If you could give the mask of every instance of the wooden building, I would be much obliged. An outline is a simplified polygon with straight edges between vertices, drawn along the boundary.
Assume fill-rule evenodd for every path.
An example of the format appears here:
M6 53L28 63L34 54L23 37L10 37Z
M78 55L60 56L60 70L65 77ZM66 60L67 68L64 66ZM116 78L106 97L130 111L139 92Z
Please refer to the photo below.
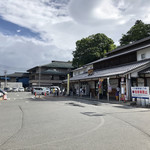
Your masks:
M131 86L150 86L150 37L147 38L143 39L133 43L116 49L111 52L107 53L107 57L100 59L85 65L85 67L88 66L92 65L93 69L92 73L88 74L88 72L80 73L82 74L75 75L74 70L73 72L74 76L70 79L71 87L75 92L76 90L76 94L80 95L81 91L80 89L83 87L84 91L81 95L89 96L100 99L101 98L106 98L110 97L115 99L117 91L117 89L120 89L120 99L122 95L124 100L125 96L127 100L131 100Z

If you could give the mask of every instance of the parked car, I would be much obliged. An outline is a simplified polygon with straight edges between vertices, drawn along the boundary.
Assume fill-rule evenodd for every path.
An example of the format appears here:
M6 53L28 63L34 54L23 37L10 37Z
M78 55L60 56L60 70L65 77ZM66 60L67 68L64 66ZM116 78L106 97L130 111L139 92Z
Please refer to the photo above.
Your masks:
M46 92L47 95L50 94L50 90L48 88L44 87L35 87L34 86L33 91L34 96L36 92L37 95L44 95Z
M21 87L17 90L20 92L24 92L24 89L25 88Z
M11 90L14 92L18 92L18 88L15 87Z
M12 88L10 87L6 87L5 86L4 91L9 92L13 91L12 90Z
M32 88L30 87L26 87L25 90L27 92L31 92Z
M46 94L49 95L50 93L50 89L46 87Z

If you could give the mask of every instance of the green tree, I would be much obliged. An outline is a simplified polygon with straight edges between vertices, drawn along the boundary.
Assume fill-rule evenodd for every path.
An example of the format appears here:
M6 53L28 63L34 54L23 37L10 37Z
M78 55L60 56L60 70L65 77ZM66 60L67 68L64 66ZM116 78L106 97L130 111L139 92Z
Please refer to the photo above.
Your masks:
M116 48L112 39L108 38L105 34L103 34L97 33L99 34L92 35L90 36L77 41L76 44L76 49L77 50L73 51L73 66L75 67L79 67L83 65L91 62L101 58L105 57L105 54L110 51Z
M120 40L120 44L121 46L126 45L139 40L147 37L150 36L150 24L144 24L141 20L137 20L135 23L135 25L131 27L129 31L125 34L123 34L121 39Z

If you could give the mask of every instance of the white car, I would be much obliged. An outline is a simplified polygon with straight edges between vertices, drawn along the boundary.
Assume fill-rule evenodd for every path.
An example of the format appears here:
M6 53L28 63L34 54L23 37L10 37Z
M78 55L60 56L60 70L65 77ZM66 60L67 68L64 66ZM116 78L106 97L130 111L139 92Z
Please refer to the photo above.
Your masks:
M48 89L44 87L36 87L34 89L33 87L33 92L34 96L36 92L37 95L45 95L46 92L47 96L50 92L49 89Z
M15 87L11 90L14 92L18 92L18 88Z
M21 87L17 90L20 92L24 92L24 89L25 88Z
M12 88L10 87L6 87L5 86L4 91L9 92L13 91L12 90Z

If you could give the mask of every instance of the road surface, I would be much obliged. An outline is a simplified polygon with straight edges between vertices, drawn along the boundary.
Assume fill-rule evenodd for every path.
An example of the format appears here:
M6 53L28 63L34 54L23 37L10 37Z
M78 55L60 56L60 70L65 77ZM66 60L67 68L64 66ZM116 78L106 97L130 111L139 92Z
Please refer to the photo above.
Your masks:
M90 102L86 100L75 99L63 97L46 97L36 98L29 93L25 92L19 92L15 93L8 93L8 100L4 101L0 101L0 150L150 150L150 109L142 108L136 108L127 106L120 104L99 103L95 102Z

